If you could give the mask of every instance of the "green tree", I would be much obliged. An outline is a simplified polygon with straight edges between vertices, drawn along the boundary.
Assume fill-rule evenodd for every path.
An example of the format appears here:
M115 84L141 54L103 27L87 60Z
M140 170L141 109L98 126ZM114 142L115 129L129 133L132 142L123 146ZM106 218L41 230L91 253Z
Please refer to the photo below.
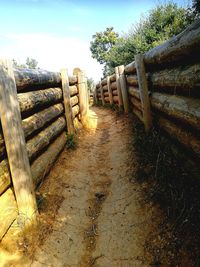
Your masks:
M95 87L95 83L93 79L92 78L88 78L87 81L87 85L89 93L92 93L93 92Z
M110 50L116 42L119 36L117 32L115 32L113 27L107 27L105 31L101 32L96 32L96 34L92 36L92 40L93 39L90 43L90 50L93 58L97 60L100 64L107 64L107 55ZM105 72L105 67L104 70Z
M135 54L144 53L154 47L164 42L170 38L176 35L182 31L190 24L194 21L195 15L191 11L191 9L180 7L173 3L169 3L164 5L160 5L153 9L149 11L146 17L142 17L139 23L133 26L131 30L126 34L120 38L117 38L111 48L104 53L105 70L104 74L109 74L114 72L114 67L123 64L125 65L133 61Z
M35 59L27 57L26 62L27 63L23 64L18 63L15 59L11 60L13 61L13 65L15 68L19 68L21 69L25 68L34 69L38 69L38 63Z

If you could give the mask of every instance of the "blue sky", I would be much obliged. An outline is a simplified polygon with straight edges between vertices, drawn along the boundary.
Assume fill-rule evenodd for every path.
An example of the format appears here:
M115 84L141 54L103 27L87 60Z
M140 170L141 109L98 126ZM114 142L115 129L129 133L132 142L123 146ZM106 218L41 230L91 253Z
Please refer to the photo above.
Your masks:
M141 14L145 14L149 10L159 3L165 3L168 1L144 0L119 0L111 1L107 0L96 1L88 0L84 1L52 0L0 0L0 56L14 58L23 63L27 56L37 59L41 68L52 70L58 70L64 67L68 67L70 72L75 67L80 67L86 70L88 76L92 76L96 80L100 78L101 72L101 67L95 60L91 59L89 48L89 44L94 33L98 31L103 31L106 27L113 26L116 31L120 33L127 32L131 25L139 21ZM178 5L185 6L191 2L190 0L174 0Z

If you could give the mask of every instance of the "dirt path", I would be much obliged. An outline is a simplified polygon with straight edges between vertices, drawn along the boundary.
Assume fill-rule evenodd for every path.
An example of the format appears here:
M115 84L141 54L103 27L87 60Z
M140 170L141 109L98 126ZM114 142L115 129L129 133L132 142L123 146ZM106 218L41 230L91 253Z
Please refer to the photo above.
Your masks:
M155 215L152 206L143 202L141 196L141 190L139 185L131 181L133 175L136 162L133 149L131 149L132 136L129 118L123 117L117 117L115 113L107 109L93 107L90 112L90 128L79 135L78 149L73 151L65 150L49 175L40 188L41 204L41 218L44 226L40 238L40 244L30 261L19 265L35 267L43 266L64 267L88 267L92 266L101 267L122 267L151 266L151 260L145 250L145 240L152 229L151 225Z

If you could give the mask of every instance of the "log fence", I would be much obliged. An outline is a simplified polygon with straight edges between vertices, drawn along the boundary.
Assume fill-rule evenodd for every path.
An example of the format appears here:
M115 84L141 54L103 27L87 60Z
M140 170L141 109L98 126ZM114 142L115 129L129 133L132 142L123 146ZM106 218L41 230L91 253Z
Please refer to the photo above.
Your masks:
M77 73L72 76L68 76L67 70L61 70L61 72L52 72L40 70L22 69L13 69L11 62L4 60L0 60L0 103L1 107L0 114L0 202L0 240L2 239L16 218L23 217L24 227L28 224L36 222L37 212L37 208L35 196L35 189L49 172L56 160L58 156L64 148L67 140L67 134L73 134L84 124L87 117L88 99L86 96L87 91L85 74L79 68ZM80 75L82 78L82 87L77 83ZM87 109L81 109L80 103Z
M153 127L158 127L170 137L184 147L186 152L199 162L200 160L200 81L200 21L199 19L183 31L183 32L164 43L152 49L143 55L136 55L134 61L122 68L126 82L120 83L120 91L124 93L124 87L128 98L128 104L122 94L124 112L127 112L127 103L129 111L135 114L144 125L147 132ZM106 103L112 104L112 97L114 103L120 106L120 102L119 89L116 83L116 75L118 77L120 66L115 68L115 73L110 78L110 85L112 96L107 99L108 87L108 78L100 81L96 86L96 102L101 104L102 98L99 94L99 89L102 84L104 90L104 96Z

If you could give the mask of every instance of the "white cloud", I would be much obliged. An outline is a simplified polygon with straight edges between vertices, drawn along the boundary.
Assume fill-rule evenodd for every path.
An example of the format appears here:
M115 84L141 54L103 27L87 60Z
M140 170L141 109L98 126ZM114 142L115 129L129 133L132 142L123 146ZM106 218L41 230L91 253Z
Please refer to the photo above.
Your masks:
M39 67L47 70L58 71L62 68L68 68L69 72L72 73L74 67L78 67L86 71L88 77L92 77L95 81L99 80L102 74L101 67L95 60L91 58L89 47L89 43L83 41L77 38L60 37L45 33L32 33L28 34L12 34L0 35L0 52L1 56L10 58L14 58L22 63L25 62L26 57L35 58L39 63Z

